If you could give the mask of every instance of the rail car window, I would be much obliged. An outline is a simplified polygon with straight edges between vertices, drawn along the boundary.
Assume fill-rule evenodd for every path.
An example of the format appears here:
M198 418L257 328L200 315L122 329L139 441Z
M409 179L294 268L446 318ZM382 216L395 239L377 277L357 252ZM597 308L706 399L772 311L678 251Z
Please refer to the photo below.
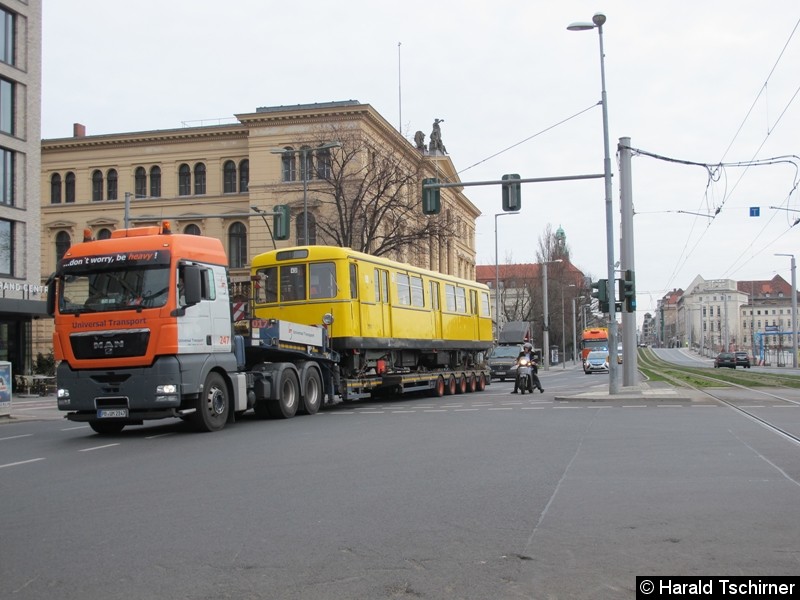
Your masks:
M411 292L411 303L413 306L424 307L424 302L423 283L421 277L411 276L410 280Z
M430 288L431 306L433 310L438 311L440 308L440 300L439 296L440 292L440 288L439 283L435 281L430 281Z
M481 292L481 309L480 316L487 317L491 316L490 309L490 301L489 294L485 292Z
M376 303L381 302L380 285L380 270L376 268L374 271L374 287L375 301Z
M478 314L477 295L477 290L470 290L470 314L474 315Z
M456 310L457 312L466 314L466 292L464 288L460 287L456 287Z
M277 274L277 267L270 267L257 270L255 280L255 299L256 303L273 303L277 302L278 279Z
M290 265L282 266L280 272L280 298L281 302L304 300L306 299L306 264L299 264L297 265Z
M446 310L450 312L456 312L456 295L455 286L449 284L445 284L446 302Z
M358 299L358 279L357 264L351 263L349 267L350 279L350 293L351 299Z
M411 295L409 278L407 274L397 273L397 279L398 303L402 305L411 305Z
M388 302L388 271L376 268L374 271L375 300L376 304L380 302L384 303Z
M336 296L337 287L336 283L335 266L333 262L326 262L324 263L313 263L309 265L309 299L316 299L331 298Z

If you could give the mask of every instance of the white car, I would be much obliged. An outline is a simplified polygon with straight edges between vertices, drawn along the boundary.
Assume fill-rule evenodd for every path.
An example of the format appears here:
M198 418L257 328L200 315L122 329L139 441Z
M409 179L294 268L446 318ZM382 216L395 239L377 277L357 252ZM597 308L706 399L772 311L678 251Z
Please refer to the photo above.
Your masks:
M606 351L592 351L587 355L583 366L585 374L598 373L609 373L609 353Z

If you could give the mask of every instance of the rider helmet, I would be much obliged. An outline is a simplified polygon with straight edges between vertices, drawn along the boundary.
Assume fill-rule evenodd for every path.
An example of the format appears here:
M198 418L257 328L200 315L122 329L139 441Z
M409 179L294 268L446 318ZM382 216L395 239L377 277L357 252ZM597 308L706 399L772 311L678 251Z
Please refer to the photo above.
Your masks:
M532 344L528 342L527 342L523 344L523 348L526 349L530 349L532 348Z

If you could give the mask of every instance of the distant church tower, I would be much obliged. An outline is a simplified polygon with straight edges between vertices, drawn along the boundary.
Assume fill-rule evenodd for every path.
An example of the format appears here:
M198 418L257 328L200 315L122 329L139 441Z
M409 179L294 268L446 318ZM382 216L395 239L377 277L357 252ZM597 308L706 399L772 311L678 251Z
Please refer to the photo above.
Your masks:
M566 235L562 227L560 225L555 233L556 255L560 257L568 257L568 251L566 247Z

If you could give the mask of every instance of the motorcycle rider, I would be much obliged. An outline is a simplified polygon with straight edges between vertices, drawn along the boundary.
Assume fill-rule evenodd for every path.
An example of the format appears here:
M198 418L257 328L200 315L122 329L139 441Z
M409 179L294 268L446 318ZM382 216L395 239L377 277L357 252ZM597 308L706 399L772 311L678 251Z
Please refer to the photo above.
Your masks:
M517 357L517 364L519 364L520 359L525 358L528 360L531 368L531 384L537 388L541 393L545 392L538 377L538 365L535 361L531 343L527 342L522 346L524 347ZM518 392L519 384L519 369L515 378L515 383L513 391L510 393L515 394Z

